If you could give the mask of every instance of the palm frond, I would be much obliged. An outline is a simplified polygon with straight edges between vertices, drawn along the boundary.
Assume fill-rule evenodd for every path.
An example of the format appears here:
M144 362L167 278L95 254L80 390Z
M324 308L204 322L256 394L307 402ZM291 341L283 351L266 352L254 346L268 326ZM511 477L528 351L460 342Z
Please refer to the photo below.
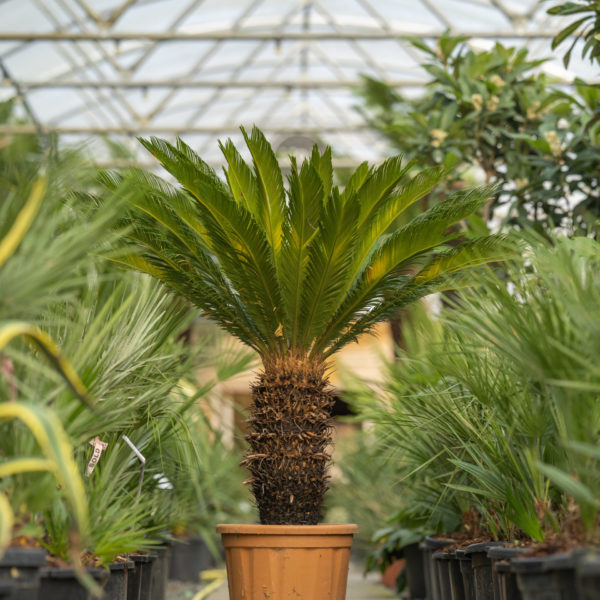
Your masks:
M152 176L137 176L137 191L145 197L129 199L133 214L122 220L140 253L127 252L125 257L116 259L156 276L200 307L206 314L262 354L309 353L313 359L365 331L396 306L425 294L432 287L425 271L418 282L413 277L425 266L432 271L435 263L442 272L450 273L450 265L432 262L432 257L442 257L442 247L452 236L446 236L446 228L474 212L491 194L490 187L457 194L392 233L387 233L399 215L430 191L443 175L443 167L428 169L412 177L409 173L412 164L403 165L401 157L392 157L374 170L364 163L354 171L342 194L334 185L330 148L321 153L317 146L299 168L292 156L287 190L273 150L260 130L254 127L250 134L241 129L252 158L252 166L246 163L230 140L220 145L227 161L225 184L191 149L179 141L176 146L155 138L142 142L183 186L180 190Z
M392 192L397 183L407 174L413 164L412 162L402 166L404 159L402 155L397 155L387 159L377 168L375 168L356 192L356 196L360 206L359 225L360 226L367 222L380 205Z
M302 308L302 293L307 275L310 244L317 234L319 217L323 206L325 194L324 183L314 166L316 161L312 158L310 163L304 161L299 172L295 159L292 158L290 175L287 213L284 224L282 246L277 266L278 276L281 283L282 299L286 307L286 327L292 346L297 344L300 315ZM323 162L319 159L319 165Z
M253 158L255 175L258 183L258 190L263 198L262 205L265 211L263 218L265 225L267 237L275 257L277 256L281 243L281 235L285 210L285 196L282 176L277 159L270 145L263 134L257 127L253 127L250 137L242 127L242 133Z
M352 250L358 237L357 220L359 207L354 197L346 201L334 189L332 195L324 208L318 227L318 231L310 246L306 282L302 295L302 309L300 313L299 329L303 331L303 347L307 350L313 339L320 336L324 324L328 322L343 298L347 285L347 279L352 259Z
M457 287L459 283L465 283L454 279L455 274L463 272L468 269L505 259L509 251L504 236L491 236L468 241L457 247L445 250L433 258L415 275L398 275L380 292L372 299L368 297L353 305L354 311L350 313L352 305L344 308L345 314L341 317L334 318L335 326L329 325L327 330L332 332L329 339L323 338L323 345L314 349L322 352L326 348L325 356L330 356L351 341L355 341L358 336L371 330L375 324L387 319L396 314L399 309L412 303L428 294L445 289ZM344 330L341 326L342 323L350 324Z
M247 208L266 231L267 224L264 221L264 216L268 212L263 205L265 201L264 195L258 193L258 183L255 175L243 159L230 138L224 144L219 142L220 148L228 164L228 168L224 169L228 184L235 200Z

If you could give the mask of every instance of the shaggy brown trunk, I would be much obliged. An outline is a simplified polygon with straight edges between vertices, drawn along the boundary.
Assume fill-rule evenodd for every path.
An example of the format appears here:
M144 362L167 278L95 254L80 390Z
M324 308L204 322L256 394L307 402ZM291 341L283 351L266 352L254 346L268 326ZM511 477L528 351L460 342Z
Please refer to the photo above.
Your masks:
M326 448L332 442L330 416L333 400L324 371L324 365L297 358L287 357L267 364L252 389L253 400L249 421L251 432L245 437L251 446L243 462L251 473L250 483L258 506L261 524L281 524L310 525L319 523L324 495L327 489L329 457Z

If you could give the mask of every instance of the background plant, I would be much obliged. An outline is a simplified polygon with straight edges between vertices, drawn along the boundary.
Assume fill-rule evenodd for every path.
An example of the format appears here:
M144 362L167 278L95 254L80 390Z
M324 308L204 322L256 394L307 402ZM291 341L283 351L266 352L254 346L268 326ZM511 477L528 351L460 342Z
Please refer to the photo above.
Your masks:
M28 536L64 560L109 563L120 553L152 547L168 534L174 518L171 503L157 509L157 499L164 500L165 447L174 430L200 410L197 402L221 380L248 367L248 352L215 357L215 339L204 339L192 350L183 337L194 320L185 302L167 294L147 277L116 270L99 253L115 256L110 244L116 235L110 228L119 212L119 198L105 193L103 203L97 203L96 170L89 168L76 151L57 152L50 139L45 145L35 136L15 136L4 140L0 154L0 207L4 237L0 243L0 350L0 398L11 401L7 415L16 416L19 408L33 426L40 423L37 440L43 440L43 427L51 427L52 439L61 439L65 444L55 444L55 458L64 458L63 465L43 459L36 438L11 421L1 423L2 484L16 513L14 535ZM220 519L235 502L225 508L209 498L216 493L208 481L194 490L207 500L194 506L204 521ZM96 436L109 444L93 474L80 482L93 450L88 442ZM201 462L231 467L231 458L222 446L214 452L205 442ZM138 495L139 462L122 437L127 434L147 457L146 477ZM213 379L196 382L195 369L218 362ZM63 490L58 492L54 478L32 470L34 466L57 471ZM23 343L5 343L21 333L37 344L33 351ZM75 515L84 534L74 543L71 527ZM65 477L64 465L70 465L78 492ZM83 396L94 410L82 407L73 390ZM67 382L56 375L52 364L61 368ZM18 459L28 457L24 469L17 469ZM65 505L65 497L77 502L71 509ZM225 505L225 489L215 496ZM180 487L168 497L183 493ZM4 519L6 533L11 519ZM74 358L67 364L64 355Z
M397 547L405 543L407 530L437 532L461 529L473 538L482 533L503 539L549 540L559 544L598 542L598 503L594 496L598 483L597 443L600 426L598 406L598 369L588 358L596 353L599 281L595 276L600 244L587 238L544 241L528 239L523 258L509 266L511 290L493 274L483 279L480 287L462 295L457 310L446 312L440 336L430 324L424 329L415 321L422 343L428 346L426 354L412 348L388 368L385 390L374 397L373 390L356 395L356 404L364 417L376 422L376 433L395 455L403 501L393 521L401 534L394 540L391 528L382 541L393 540Z
M566 93L537 69L544 60L528 60L526 49L507 48L498 43L489 51L477 51L470 48L466 38L444 34L433 47L415 37L409 39L428 61L423 67L432 77L425 94L415 99L405 98L382 82L366 78L362 94L366 102L364 111L369 122L389 140L393 148L417 159L420 166L441 164L451 156L456 160L456 169L437 194L445 195L452 188L474 179L499 183L500 192L482 213L487 222L496 206L503 205L504 220L512 225L533 226L541 231L561 226L574 233L589 234L596 231L600 206L596 165L599 157L599 124L593 116L598 104L598 90L581 82L575 86L575 93Z

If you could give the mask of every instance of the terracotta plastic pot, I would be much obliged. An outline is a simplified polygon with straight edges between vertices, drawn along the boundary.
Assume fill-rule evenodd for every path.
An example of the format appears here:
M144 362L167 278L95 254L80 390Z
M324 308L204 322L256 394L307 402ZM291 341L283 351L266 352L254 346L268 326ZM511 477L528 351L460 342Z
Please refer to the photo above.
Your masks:
M398 579L401 574L405 572L406 562L404 559L395 559L392 563L387 566L381 577L381 582L384 587L392 590L396 590L398 586Z
M323 525L305 526L283 525L217 525L217 532L221 534L225 552L230 600L264 600L268 598L306 598L312 600L345 600L351 547L354 533L358 531L357 525Z

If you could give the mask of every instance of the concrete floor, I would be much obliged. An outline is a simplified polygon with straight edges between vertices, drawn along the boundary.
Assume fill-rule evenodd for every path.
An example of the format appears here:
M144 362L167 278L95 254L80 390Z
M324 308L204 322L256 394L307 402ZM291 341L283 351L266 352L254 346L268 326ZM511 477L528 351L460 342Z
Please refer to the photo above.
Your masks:
M367 577L363 577L363 563L352 562L350 568L346 600L380 600L397 598L394 593L383 586L379 582L379 575L375 573L371 573ZM175 582L170 582L167 593L167 600L193 600L194 596L202 589L202 585L186 585ZM209 595L206 600L229 600L226 582L217 590Z

